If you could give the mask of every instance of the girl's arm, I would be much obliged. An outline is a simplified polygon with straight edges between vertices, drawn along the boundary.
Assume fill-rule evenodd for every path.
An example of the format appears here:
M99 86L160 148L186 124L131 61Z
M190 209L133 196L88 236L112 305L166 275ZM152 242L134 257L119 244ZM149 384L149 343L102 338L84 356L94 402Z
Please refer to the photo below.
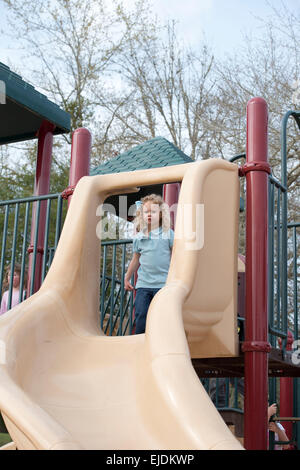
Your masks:
M269 430L277 434L278 438L278 440L284 442L284 441L288 442L289 440L283 427L278 423L273 421L269 423ZM281 444L282 448L286 450L289 449L289 444Z
M286 434L285 430L282 426L276 425L276 432L278 436L278 440L283 442L285 441L289 441L289 440ZM285 445L286 444L282 444L282 448L286 450L287 449L289 449L289 444Z
M8 291L5 291L2 298L0 310L0 315L5 313L7 310L7 295Z
M139 266L140 254L134 251L132 259L130 263L127 271L125 275L124 282L124 286L126 290L132 290L135 288L131 285L130 281L132 276Z

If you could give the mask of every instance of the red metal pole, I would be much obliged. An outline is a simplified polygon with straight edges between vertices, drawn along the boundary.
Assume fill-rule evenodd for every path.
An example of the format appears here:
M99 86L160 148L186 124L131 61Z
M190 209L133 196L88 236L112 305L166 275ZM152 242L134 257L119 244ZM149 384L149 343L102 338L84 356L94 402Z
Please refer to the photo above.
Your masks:
M34 195L38 196L48 194L50 186L50 179L52 155L53 133L56 125L44 120L38 132L38 145L36 171L34 190ZM34 273L32 264L33 260L34 242L36 223L36 215L37 203L34 203L31 230L31 242L28 249L29 257L28 275L27 292L27 296L35 292L39 289L41 282L42 266L44 247L44 243L47 201L42 201L40 207L40 215L39 220L36 258L35 262ZM31 292L31 279L34 274L34 279L33 292Z
M293 417L293 378L289 377L280 377L280 410L279 415L283 417ZM292 439L293 426L292 422L285 422L284 427L287 435L289 439ZM292 351L292 346L294 339L292 333L288 330L288 335L286 347L286 351Z
M245 341L242 346L245 354L245 389L244 442L247 450L266 450L268 439L268 422L267 418L268 396L268 354L270 347L268 340L268 317L267 306L268 292L267 287L268 221L268 174L270 170L268 162L268 111L266 101L260 97L249 100L247 107L247 160L243 170L246 175L247 190L246 195L246 326Z
M79 128L74 131L72 138L71 157L69 180L69 185L67 189L63 192L63 197L68 198L68 207L71 201L71 197L76 186L81 177L89 175L90 165L91 141L91 135L88 129L84 128Z
M180 183L171 183L167 184L164 184L163 189L163 197L164 201L168 204L171 210L170 212L171 224L171 228L174 229L176 216L176 212L180 189L181 186Z

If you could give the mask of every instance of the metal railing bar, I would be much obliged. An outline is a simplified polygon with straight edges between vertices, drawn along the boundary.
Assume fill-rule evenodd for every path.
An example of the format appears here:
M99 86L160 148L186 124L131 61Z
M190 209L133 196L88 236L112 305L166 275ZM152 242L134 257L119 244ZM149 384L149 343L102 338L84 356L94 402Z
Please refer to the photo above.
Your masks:
M36 196L32 196L24 198L13 199L13 200L0 201L0 207L2 206L28 202L35 202L41 200L53 199L61 197L62 196L58 193L56 194L46 195Z
M55 241L55 250L57 247L61 232L62 216L62 209L63 199L61 195L60 194L57 200L57 207L56 222Z
M35 224L34 242L33 249L33 258L31 270L30 295L32 295L34 291L35 271L37 253L38 241L38 236L39 224L40 214L41 200L38 200L37 203L35 210L35 218L34 216Z
M105 279L106 279L110 281L112 281L112 277L107 275L106 274ZM121 284L121 281L119 279L115 278L115 283L117 284ZM102 275L101 277L101 283L102 281Z
M106 325L105 332L106 333L109 326L109 334L112 335L116 322L116 320L114 321L115 316L117 319L119 310L118 310L116 314L114 312L119 298L120 290L115 295L111 295L115 293L113 292L110 296L110 302L108 303L110 306L110 310L109 319Z
M130 323L129 324L129 331L131 335L132 331L132 330L135 323L135 318L133 321L133 314L134 302L134 298L133 291L131 292L130 301L130 310L131 314L129 316ZM134 275L132 275L131 282L132 285L134 285Z
M129 313L128 310L129 309L131 302L131 298L133 297L133 293L131 291L127 299L125 306L124 314L124 318L128 317L127 318L127 322L125 326L125 329L121 332L123 336L124 335L126 334L127 326L128 328L128 323L130 319L131 316L132 318L132 310L129 310ZM124 323L124 320L123 321Z
M291 222L293 223L288 223L287 226L289 228L296 228L300 227L300 222Z
M277 278L276 287L277 303L276 301L277 307L277 314L278 316L277 321L277 325L280 324L281 310L281 271L280 266L281 268L281 230L280 226L281 214L281 195L279 187L277 190L277 228Z
M105 244L103 247L103 257L102 274L102 278L101 285L102 285L101 289L100 308L100 319L101 317L100 323L101 329L103 329L104 313L104 306L105 294L106 274L107 254L107 247Z
M268 268L269 272L268 273L268 294L269 298L268 301L269 317L269 321L273 326L274 320L274 275L273 277L274 269L274 211L275 207L274 194L274 186L269 183L269 234L268 255L269 259Z
M293 278L294 294L293 298L294 314L294 339L297 340L298 338L298 302L297 281L297 276L298 278L297 269L297 235L296 226L294 226L293 229L293 253L294 257L293 262Z
M48 248L49 236L50 216L51 212L51 199L48 199L47 203L46 216L46 222L45 229L43 254L42 275L42 282L44 281L46 273L47 261ZM49 261L49 256L48 259L48 267L50 266Z
M133 239L123 239L119 240L112 240L102 241L101 244L103 246L111 246L116 245L131 244L133 241Z
M114 299L115 281L116 261L116 244L113 244L112 266L112 274L111 289L111 293L110 314L110 319L109 324L110 322L109 329L110 335L111 335L113 331L113 327L112 320L114 309Z
M270 183L274 185L279 189L281 189L282 192L287 192L287 187L283 186L273 175L269 175L269 179Z
M283 331L273 326L269 325L269 332L284 339L288 338L287 337L287 334Z
M11 258L10 277L9 290L8 297L7 310L11 309L12 302L13 286L14 275L15 265L16 250L17 238L18 229L19 211L19 203L17 203L15 207L15 215L14 219L13 238L12 247Z
M23 233L22 255L21 268L20 288L20 292L19 301L20 303L23 299L23 294L24 282L26 266L27 243L27 236L28 230L29 216L30 204L31 203L27 202L25 208L25 217ZM25 291L27 288L27 286L25 286Z
M121 319L121 308L122 302L121 302L117 311L114 315L113 330L115 329L118 318L120 318L120 321L118 331L118 335L120 331ZM116 301L119 299L120 295L120 290L119 290ZM116 304L116 302L114 303Z
M230 158L229 161L230 162L232 163L239 159L246 158L246 153L242 153L240 154L239 154Z
M0 286L1 288L3 284L4 270L5 262L5 258L7 239L7 233L8 223L9 217L10 205L5 206L5 212L4 225L2 239L1 257L0 274ZM0 297L2 300L2 289L0 292Z
M105 302L104 303L102 317L103 321L102 322L102 329L103 327L103 323L105 316L107 313L108 308L110 305L112 292L111 294L110 292L109 297L107 301L105 306ZM106 294L110 284L110 282L109 281L106 285L105 290L105 295L106 297ZM104 298L105 301L105 297L104 296Z
M121 303L120 308L121 306L120 315L120 323L119 327L118 334L121 334L122 330L122 326L124 313L123 298L124 300L124 280L125 274L126 254L126 247L124 243L122 246L122 264L121 283Z

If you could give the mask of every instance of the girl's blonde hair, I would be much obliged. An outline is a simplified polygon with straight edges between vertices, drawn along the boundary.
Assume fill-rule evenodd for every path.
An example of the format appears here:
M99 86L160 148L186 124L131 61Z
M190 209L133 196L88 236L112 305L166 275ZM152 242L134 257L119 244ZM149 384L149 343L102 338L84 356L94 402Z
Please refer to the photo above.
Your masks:
M150 202L159 205L160 211L160 225L164 232L168 231L171 225L170 220L170 212L168 204L166 204L160 195L155 194L151 194L144 197L140 200L141 204L136 210L136 214L134 220L134 225L137 232L145 230L148 227L143 217L143 207L145 203Z

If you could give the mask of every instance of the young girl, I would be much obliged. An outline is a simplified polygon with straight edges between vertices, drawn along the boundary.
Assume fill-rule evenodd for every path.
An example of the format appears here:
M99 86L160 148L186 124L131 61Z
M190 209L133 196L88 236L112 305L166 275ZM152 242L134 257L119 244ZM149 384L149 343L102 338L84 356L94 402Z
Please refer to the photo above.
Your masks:
M135 288L136 288L135 309L136 327L135 334L145 333L146 318L149 306L155 294L165 285L168 273L174 238L174 232L170 228L170 216L168 206L159 195L151 194L141 199L136 215L135 221L135 226L138 232L133 241L133 256L125 276L125 290L132 290L134 289L130 282L131 277L138 267L138 279Z
M278 404L274 403L268 407L268 425L269 431L271 431L275 433L275 441L287 442L287 444L276 445L274 446L274 450L286 450L290 449L289 442L289 440L285 431L285 429L281 424L280 422L271 420L272 417L277 414L277 405Z
M11 300L11 304L10 309L17 305L20 301L20 285L21 269L21 265L16 263L15 265L13 279L11 280L11 276L10 265L6 272L4 284L5 288L9 289L4 292L1 302L0 315L4 313L8 310L9 290L10 281L13 285ZM21 299L22 300L24 299L25 291L23 291Z

